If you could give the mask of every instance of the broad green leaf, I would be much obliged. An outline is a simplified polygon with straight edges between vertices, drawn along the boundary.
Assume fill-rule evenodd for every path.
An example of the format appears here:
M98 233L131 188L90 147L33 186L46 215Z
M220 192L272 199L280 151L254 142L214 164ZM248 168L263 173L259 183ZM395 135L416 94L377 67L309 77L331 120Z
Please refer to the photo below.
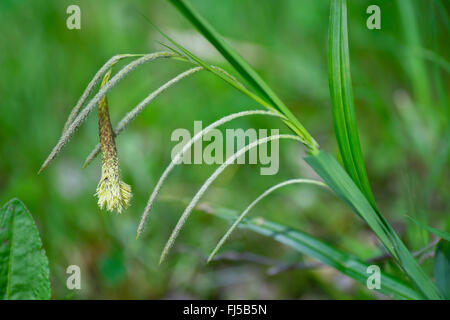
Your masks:
M17 300L28 299L50 299L51 294L49 276L49 269L48 260L42 245L38 230L30 213L22 202L17 199L12 199L1 208L0 213L0 299L7 299Z
M396 260L415 285L423 294L427 299L441 299L439 291L408 250L398 236L393 228L381 214L373 208L364 195L345 171L333 157L325 152L322 151L315 155L311 155L305 158L306 162L322 177L327 185L333 190L335 194L345 202L365 221L378 237L388 251Z
M294 229L260 218L247 219L245 217L237 227L251 230L255 232L272 238L277 241L286 245L299 252L315 259L335 269L365 285L369 275L367 272L369 265L355 257L301 231ZM389 296L404 299L420 299L422 296L406 284L401 280L385 273L381 271L381 292ZM235 222L236 216L231 210L219 209L214 215L226 219L231 223Z
M372 206L376 208L375 200L372 193L364 164L357 126L353 96L350 67L350 63L347 26L347 17L346 0L332 0L330 12L328 65L329 69L329 83L334 125L335 132L340 152L346 171L367 198Z
M408 216L406 216L419 226L428 231L436 235L445 240L450 241L450 234L448 233L434 228L419 221L418 220Z
M441 291L446 299L450 299L450 242L445 240L441 240L438 244L436 248L434 262L434 275L435 281L438 287Z

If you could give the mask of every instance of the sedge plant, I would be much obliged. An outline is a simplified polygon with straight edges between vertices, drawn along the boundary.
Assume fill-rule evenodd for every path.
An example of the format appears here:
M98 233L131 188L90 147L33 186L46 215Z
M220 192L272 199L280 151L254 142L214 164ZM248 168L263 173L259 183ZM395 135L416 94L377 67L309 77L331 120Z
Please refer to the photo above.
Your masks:
M330 94L335 132L343 166L330 154L323 150L308 130L250 65L231 47L227 44L213 27L185 0L169 0L222 55L249 87L240 82L228 72L201 59L155 27L170 42L166 46L170 51L147 54L127 54L113 57L98 71L73 109L64 127L61 137L41 167L40 172L48 166L91 112L98 106L100 119L102 115L100 109L109 91L120 81L134 70L145 63L161 59L175 59L184 61L194 67L182 73L153 92L134 108L113 128L109 125L110 142L160 94L182 79L203 70L212 73L267 110L250 110L230 115L213 123L192 139L165 170L149 199L138 226L137 236L143 232L152 205L168 174L191 145L209 130L238 117L256 114L279 118L293 133L273 135L251 143L230 156L201 186L182 214L162 252L160 262L166 258L183 226L205 192L218 176L238 157L257 145L278 139L294 140L302 144L307 152L305 160L324 181L311 180L298 178L281 182L262 194L238 217L232 217L232 226L219 242L209 257L210 261L234 229L242 224L247 228L260 233L280 232L281 226L271 223L253 223L245 217L256 204L274 190L289 184L315 184L329 189L353 211L355 215L366 223L410 280L410 284L406 284L395 278L384 274L388 284L384 292L400 298L413 299L440 299L444 296L418 263L378 208L366 172L358 132L352 89L347 22L347 0L331 0L329 28L328 57ZM278 236L276 240L289 245L351 276L360 282L364 282L363 270L364 264L357 259L332 249L315 238L299 232ZM101 152L104 159L107 155L108 149L100 126L100 141L85 161L85 167ZM130 188L122 189L119 184L119 197L124 190L123 196L116 205L106 203L108 208L120 211L128 205ZM120 69L109 81L107 72L118 62L126 58L137 58ZM88 101L96 85L103 76L105 78L98 92ZM117 165L117 180L119 170Z

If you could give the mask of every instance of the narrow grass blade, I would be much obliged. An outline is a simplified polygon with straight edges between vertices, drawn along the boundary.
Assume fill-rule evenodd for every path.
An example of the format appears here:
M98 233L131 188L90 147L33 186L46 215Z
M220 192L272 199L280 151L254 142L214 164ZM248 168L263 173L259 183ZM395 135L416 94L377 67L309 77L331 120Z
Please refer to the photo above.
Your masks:
M224 57L247 82L267 101L276 108L289 119L289 127L305 139L306 145L311 153L316 153L318 150L318 144L282 101L248 63L232 48L224 41L216 30L191 6L185 0L169 0L199 31Z
M375 201L370 186L366 172L360 144L356 119L351 80L347 25L347 12L345 0L332 0L330 12L329 37L329 52L328 56L329 64L329 81L332 110L335 132L341 156L346 170L357 186L358 186L374 208L376 207Z
M235 78L228 76L228 74L223 72L219 72L216 67L210 65L206 62L201 59L185 48L180 44L166 34L155 25L151 21L147 20L158 32L180 50L180 51L163 44L165 47L170 49L174 52L181 52L186 59L199 65L204 67L207 70L218 76L226 82L234 87L258 103L267 108L272 109L276 109L273 105L267 102L263 99L256 95L241 84L237 82Z
M425 224L414 218L409 216L407 216L407 217L420 227L436 235L445 240L450 241L450 233L436 229L426 224Z
M365 285L367 281L367 269L370 265L365 263L354 256L338 249L324 242L301 231L279 224L275 223L263 218L257 217L252 219L248 219L244 218L239 228L246 229L271 238L305 255L313 258L331 267ZM391 297L403 299L421 299L421 295L401 280L382 271L381 274L381 287L380 291L384 294ZM236 220L236 212L224 209L220 209L211 214L227 220L232 223Z
M427 299L442 299L439 291L435 285L423 270L402 242L392 227L382 215L375 209L371 205L367 199L346 172L332 156L321 150L320 154L307 156L305 160L322 178L329 187L333 190L335 194L350 206L369 226L377 236L388 251L396 260L404 271L415 285Z
M231 234L235 229L242 221L250 210L258 203L274 191L282 187L293 184L313 184L324 187L327 187L323 182L315 180L307 179L292 179L285 181L274 186L273 186L264 192L251 203L239 216L225 234L220 240L216 246L210 254L206 262L210 262L212 258L216 255L225 242L231 235Z

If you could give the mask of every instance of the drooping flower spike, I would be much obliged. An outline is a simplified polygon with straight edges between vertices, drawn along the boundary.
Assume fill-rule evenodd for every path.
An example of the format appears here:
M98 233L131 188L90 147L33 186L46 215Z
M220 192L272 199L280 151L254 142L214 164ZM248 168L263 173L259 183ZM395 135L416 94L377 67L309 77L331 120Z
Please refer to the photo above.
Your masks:
M100 100L98 107L98 117L99 133L102 156L102 174L95 194L98 198L98 205L102 210L105 206L108 211L117 210L118 213L129 206L129 203L132 196L131 187L120 179L120 173L115 139L109 116L108 104L106 96ZM107 83L111 73L111 69L104 77L100 87L102 87Z

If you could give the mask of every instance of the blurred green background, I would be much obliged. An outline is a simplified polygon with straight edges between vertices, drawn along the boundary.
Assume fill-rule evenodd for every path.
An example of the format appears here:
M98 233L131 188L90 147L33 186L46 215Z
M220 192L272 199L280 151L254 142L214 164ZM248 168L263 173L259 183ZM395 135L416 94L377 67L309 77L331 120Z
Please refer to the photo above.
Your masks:
M269 276L268 266L253 262L221 260L205 265L205 257L229 226L223 221L201 212L194 212L183 230L167 263L158 266L159 254L186 203L217 166L203 165L179 166L169 177L153 210L143 237L135 239L137 223L154 185L170 159L171 150L175 143L170 141L171 132L178 127L193 130L193 120L202 120L205 126L226 114L258 107L221 80L203 71L181 82L154 101L116 141L124 181L131 184L134 194L131 207L121 215L101 212L93 195L100 176L100 157L86 169L80 169L85 157L98 141L97 118L93 112L54 162L38 177L38 169L58 139L67 116L95 72L113 55L123 53L144 53L165 50L158 42L162 40L140 13L202 58L233 71L170 4L164 0L98 1L53 0L49 1L1 0L0 5L0 204L18 196L29 208L37 223L50 261L53 299L106 299L216 298L223 299L369 299L382 297L329 268L290 270ZM405 218L407 214L441 230L449 230L449 103L449 3L445 1L400 1L350 0L348 4L351 63L359 130L370 181L380 208L413 251L432 241L428 235ZM337 153L330 108L327 74L327 37L329 2L325 0L233 0L223 1L193 0L191 2L261 74L326 150ZM251 212L306 232L363 259L367 259L382 253L374 236L348 208L331 194L312 186L291 186L273 194ZM258 165L235 165L227 169L202 199L210 206L242 210L256 197L270 186L289 178L316 177L303 160L304 150L297 142L280 141L280 170L276 176L260 176ZM160 60L144 65L119 84L108 96L113 124L152 91L190 66L180 61ZM276 265L311 260L267 238L239 229L221 251L266 257ZM277 120L255 116L233 121L222 128L280 128L280 132L290 132ZM66 268L74 263L82 269L82 290L72 292L66 288ZM382 30L368 30L366 8L373 3L381 7ZM68 30L66 8L74 3L81 7L81 30ZM396 266L388 261L382 264L384 271L400 274ZM432 259L420 261L430 272Z

